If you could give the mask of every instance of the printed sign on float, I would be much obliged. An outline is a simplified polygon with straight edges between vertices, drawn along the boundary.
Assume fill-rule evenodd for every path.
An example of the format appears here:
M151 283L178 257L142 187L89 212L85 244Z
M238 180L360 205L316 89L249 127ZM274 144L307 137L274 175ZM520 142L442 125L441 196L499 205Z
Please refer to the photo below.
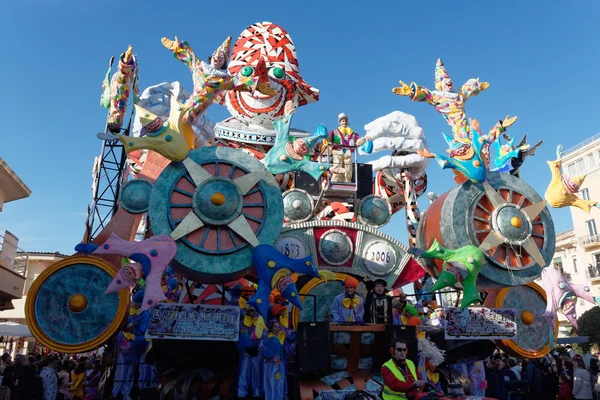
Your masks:
M155 339L207 340L237 341L239 333L240 307L199 304L157 303L150 311L150 325L145 337Z
M447 318L445 337L447 339L515 339L517 335L516 310L507 308L496 308L474 307L466 309L463 313L459 308L450 307L446 308Z

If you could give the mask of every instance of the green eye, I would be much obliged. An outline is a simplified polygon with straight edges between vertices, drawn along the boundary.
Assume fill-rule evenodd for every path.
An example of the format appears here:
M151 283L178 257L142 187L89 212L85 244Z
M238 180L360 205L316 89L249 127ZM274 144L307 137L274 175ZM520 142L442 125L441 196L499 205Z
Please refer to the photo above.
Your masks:
M254 70L253 68L249 66L246 66L241 69L241 74L246 77L247 77L251 76L254 72Z
M269 76L275 79L283 79L285 76L285 72L282 68L276 67L269 69Z

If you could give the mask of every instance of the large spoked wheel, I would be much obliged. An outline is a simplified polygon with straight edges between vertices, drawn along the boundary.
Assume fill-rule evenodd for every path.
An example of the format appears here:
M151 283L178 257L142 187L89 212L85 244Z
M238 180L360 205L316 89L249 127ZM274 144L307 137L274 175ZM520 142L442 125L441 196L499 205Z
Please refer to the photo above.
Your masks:
M523 269L533 266L536 262L536 258L544 263L543 257L538 249L543 249L548 233L547 223L537 211L542 211L546 204L540 204L529 198L518 189L503 186L495 190L498 196L484 192L475 203L471 216L471 222L475 238L474 244L479 245L494 240L496 236L505 240L486 251L488 258L502 268L513 269Z
M510 308L516 310L517 339L496 340L497 345L513 356L525 358L538 358L550 353L550 326L542 316L545 311L547 298L543 289L535 283L530 283L526 285L502 289L496 292L490 292L485 301L485 306L495 308ZM558 323L554 329L554 336L558 335Z
M258 160L240 150L221 147L210 147L192 151L184 161L170 164L161 174L155 184L150 201L150 217L153 233L169 235L177 241L178 249L174 267L185 276L208 283L215 283L235 280L245 275L251 265L252 248L261 243L273 244L279 233L283 220L283 204L280 190L273 177Z
M82 353L96 349L117 333L127 313L129 302L129 292L125 289L117 293L103 294L116 274L115 268L104 260L90 256L85 257L73 256L58 262L43 271L33 283L28 294L25 307L27 323L34 337L43 345L56 351L67 353Z
M553 221L544 201L528 184L517 177L505 173L489 172L487 181L480 185L465 182L442 195L430 205L417 230L417 245L421 248L429 248L435 239L446 248L457 249L467 245L476 245L486 253L486 262L479 273L477 284L480 289L499 289L509 286L523 285L533 281L539 276L544 266L549 264L555 249L555 235ZM442 262L438 260L425 260L428 271L437 277L442 270Z

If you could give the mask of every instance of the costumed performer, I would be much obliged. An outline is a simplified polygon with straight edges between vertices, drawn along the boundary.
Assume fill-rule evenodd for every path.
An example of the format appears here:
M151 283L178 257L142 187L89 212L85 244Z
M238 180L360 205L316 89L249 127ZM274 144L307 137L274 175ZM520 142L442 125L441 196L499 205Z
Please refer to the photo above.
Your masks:
M329 134L329 141L332 145L332 151L334 166L331 182L352 182L353 170L352 156L356 147L361 146L366 140L371 141L370 137L361 138L350 128L348 116L344 113L338 114L338 121L340 125L336 130L332 130Z
M117 334L115 341L115 345L117 350L117 363L112 391L112 396L116 397L122 395L123 400L131 400L130 394L133 387L134 377L135 352L132 345L132 341L134 340L134 336L131 332L127 332L126 328Z
M238 344L238 348L240 352L240 356L238 372L237 396L241 398L247 397L250 393L250 387L252 397L259 397L263 396L263 388L262 381L263 377L262 364L262 360L259 354L259 344L266 330L266 327L262 318L252 306L248 305L245 308L245 314L241 328Z
M333 323L354 322L363 322L364 310L364 305L362 297L355 293L358 286L358 282L355 278L349 277L344 282L344 293L340 294L335 297L330 309L330 318Z
M389 349L392 357L382 366L381 370L384 386L382 394L382 398L386 400L407 399L408 393L418 393L425 386L425 382L417 379L417 373L415 365L411 360L407 359L408 349L406 343L402 340L394 340L390 345Z
M246 285L248 286L243 286L241 291L241 295L239 299L239 305L241 309L242 313L244 312L248 301L255 295L256 291L255 287L251 285Z
M366 296L365 303L364 321L367 323L388 324L392 324L393 320L393 309L392 302L393 298L387 295L386 281L382 279L377 279L373 282L368 276L365 280L365 282L368 292Z
M434 314L430 320L430 325L440 327L445 327L446 325L446 317L444 308L440 307L439 307L435 309Z
M268 333L261 341L260 348L260 353L263 360L263 385L265 400L283 400L287 394L287 390L285 356L286 331L279 324L276 319L269 322Z

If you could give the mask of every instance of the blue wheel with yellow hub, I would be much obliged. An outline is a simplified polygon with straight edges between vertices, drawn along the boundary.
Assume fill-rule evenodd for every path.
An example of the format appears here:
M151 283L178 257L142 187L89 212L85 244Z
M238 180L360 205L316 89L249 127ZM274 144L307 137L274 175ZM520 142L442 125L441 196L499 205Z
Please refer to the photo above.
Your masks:
M106 295L104 293L117 272L112 265L102 259L90 256L73 256L56 263L44 270L33 283L27 296L25 309L27 324L36 340L46 347L56 351L67 353L81 353L96 349L117 333L127 313L129 302L129 293L126 289Z
M283 223L284 211L281 191L273 176L267 171L262 163L241 150L224 147L207 147L191 151L185 161L172 163L165 168L155 183L150 198L149 213L153 234L158 235L170 235L177 243L177 252L172 267L188 278L205 283L229 282L240 278L249 273L253 249L259 244L273 244L279 235Z

